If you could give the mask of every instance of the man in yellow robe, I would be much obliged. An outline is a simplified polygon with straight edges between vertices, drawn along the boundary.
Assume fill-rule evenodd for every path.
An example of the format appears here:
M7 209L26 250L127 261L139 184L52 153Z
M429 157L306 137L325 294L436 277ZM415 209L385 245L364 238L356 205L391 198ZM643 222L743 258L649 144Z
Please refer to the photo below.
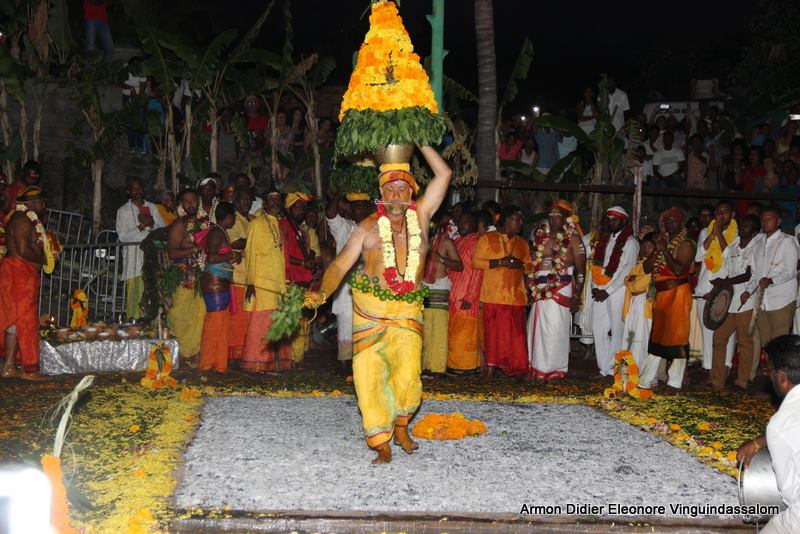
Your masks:
M244 352L240 365L242 369L255 372L275 372L290 369L292 364L291 344L284 342L267 342L265 337L272 323L271 315L277 309L279 295L286 291L286 281L283 245L279 224L279 216L282 204L280 193L272 191L266 195L265 206L250 223L245 251L245 281L247 286L245 296L245 309L252 312L248 327Z
M415 205L411 197L419 189L406 164L383 166L379 180L381 199L377 213L369 216L356 227L344 249L329 266L323 277L321 291L308 293L307 306L320 306L337 288L360 256L365 264L351 279L353 290L353 338L354 344L353 375L367 444L379 453L372 463L387 463L391 461L391 436L410 455L418 446L409 436L407 425L419 406L421 397L422 299L425 294L420 283L428 243L425 229L446 195L451 175L449 167L432 147L425 146L420 149L435 176L428 185L424 197Z

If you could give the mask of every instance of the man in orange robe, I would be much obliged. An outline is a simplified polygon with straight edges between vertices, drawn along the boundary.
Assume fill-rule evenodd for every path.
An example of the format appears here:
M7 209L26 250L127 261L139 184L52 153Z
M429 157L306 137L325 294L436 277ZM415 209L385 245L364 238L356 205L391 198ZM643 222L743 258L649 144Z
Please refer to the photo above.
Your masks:
M463 212L458 219L458 231L460 236L455 242L455 246L463 265L463 271L450 271L451 287L449 298L449 322L447 367L449 371L457 373L468 373L480 369L480 355L479 332L483 328L479 326L480 295L484 272L474 267L471 260L481 234L477 232L477 218L473 212Z
M485 233L478 241L473 257L473 266L484 271L480 300L483 305L484 347L488 369L486 377L492 379L496 367L509 376L526 374L528 370L528 356L526 340L525 308L529 299L525 281L525 273L532 271L532 260L528 243L518 235L522 227L522 214L520 209L510 205L501 212L500 231Z
M6 256L0 262L0 332L5 333L5 359L2 376L36 380L40 378L39 370L38 299L40 280L40 271L45 260L43 245L36 237L38 231L34 223L24 211L13 211L6 224L7 248ZM43 191L39 187L31 186L22 190L16 198L16 202L23 205L40 219L44 216L46 207ZM17 355L22 368L21 373L15 369L15 357Z
M695 243L688 238L683 211L678 208L672 208L662 213L660 220L661 232L658 237L656 253L650 256L644 263L644 271L651 274L656 292L652 310L653 320L647 356L640 371L639 387L649 389L654 385L659 365L665 360L670 361L668 385L678 390L682 385L689 352L689 319L691 310L693 293L688 281L689 273L695 253Z

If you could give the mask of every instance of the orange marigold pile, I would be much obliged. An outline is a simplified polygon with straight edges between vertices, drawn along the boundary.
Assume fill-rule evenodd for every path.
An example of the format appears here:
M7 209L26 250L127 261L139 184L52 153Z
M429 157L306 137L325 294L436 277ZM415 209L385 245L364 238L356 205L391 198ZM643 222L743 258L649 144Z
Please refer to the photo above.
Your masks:
M478 436L486 433L487 429L486 424L477 419L473 420L469 420L462 414L457 412L450 414L442 414L430 413L424 416L413 428L412 434L419 438L433 440L441 440L462 439L469 436Z
M394 2L382 0L373 4L370 19L370 28L359 51L357 64L351 76L347 90L344 95L339 117L340 121L344 119L345 112L351 109L359 111L367 110L382 111L407 108L418 106L426 108L436 115L438 110L433 91L427 74L420 62L420 58L413 50L413 46Z

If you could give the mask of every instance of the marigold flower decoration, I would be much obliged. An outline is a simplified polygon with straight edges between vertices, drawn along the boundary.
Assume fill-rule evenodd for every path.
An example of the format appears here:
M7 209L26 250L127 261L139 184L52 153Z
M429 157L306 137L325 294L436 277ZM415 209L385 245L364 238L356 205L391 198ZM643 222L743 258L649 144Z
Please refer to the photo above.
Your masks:
M413 46L393 1L380 1L373 4L370 19L370 28L359 51L357 65L351 76L342 104L339 119L343 120L347 111L351 109L362 111L367 109L382 111L418 106L426 108L434 114L438 112L437 106L428 76L420 63L420 58L413 50Z
M70 307L72 311L70 326L72 328L82 328L87 326L89 311L88 298L85 292L81 289L76 289L73 293L70 299Z
M337 155L349 155L367 152L391 143L402 144L417 142L424 144L438 144L447 127L444 118L438 115L438 108L428 75L414 49L394 1L380 0L372 4L369 29L360 48L356 65L343 98L339 118L342 123L337 133L336 148Z
M469 420L461 413L456 412L451 414L444 414L430 413L424 416L414 427L412 431L413 435L422 439L437 440L445 440L462 439L469 436L478 436L486 433L487 428L484 422L477 419L473 420Z
M166 343L152 343L148 357L148 363L145 375L140 382L141 385L149 388L156 389L176 387L178 382L170 375L172 368L172 355L171 350Z
M604 396L607 398L613 398L622 397L627 394L635 398L646 399L653 398L653 393L651 389L638 389L639 373L639 368L631 352L626 350L622 350L617 352L615 356L614 375L615 382L611 387L604 390Z

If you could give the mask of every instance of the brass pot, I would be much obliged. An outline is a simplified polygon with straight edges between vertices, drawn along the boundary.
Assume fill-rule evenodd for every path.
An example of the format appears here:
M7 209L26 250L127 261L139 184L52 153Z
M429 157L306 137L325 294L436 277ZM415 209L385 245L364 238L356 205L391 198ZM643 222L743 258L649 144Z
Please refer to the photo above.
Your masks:
M380 165L386 164L409 163L414 151L414 144L391 144L375 151L375 158Z

